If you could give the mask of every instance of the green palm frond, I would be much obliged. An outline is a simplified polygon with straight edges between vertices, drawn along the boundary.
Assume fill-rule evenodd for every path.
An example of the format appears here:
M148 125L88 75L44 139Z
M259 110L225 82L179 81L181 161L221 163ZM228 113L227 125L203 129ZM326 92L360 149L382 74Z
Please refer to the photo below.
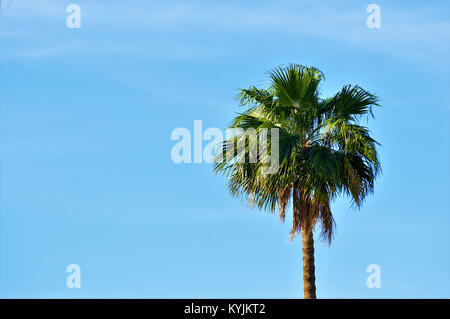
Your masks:
M227 176L229 192L233 196L245 198L250 205L273 212L279 209L280 219L284 221L287 204L292 201L294 208L294 219L291 236L300 231L305 224L315 225L320 220L323 238L329 242L333 239L334 219L329 205L340 193L349 196L358 208L367 195L373 192L375 179L381 171L377 150L378 142L371 137L368 129L359 124L362 117L373 116L372 108L378 105L378 98L360 87L348 85L331 98L320 98L319 87L325 76L316 68L292 64L286 67L279 67L268 73L272 84L266 90L253 87L241 90L238 97L241 105L248 108L235 117L230 128L242 130L224 141L214 166L214 172ZM259 145L257 139L247 132L253 132L257 135L271 129L277 129L279 137L278 150L278 169L270 175L263 172L267 167L266 157L270 155L271 139L264 154L258 149L255 156L255 145Z

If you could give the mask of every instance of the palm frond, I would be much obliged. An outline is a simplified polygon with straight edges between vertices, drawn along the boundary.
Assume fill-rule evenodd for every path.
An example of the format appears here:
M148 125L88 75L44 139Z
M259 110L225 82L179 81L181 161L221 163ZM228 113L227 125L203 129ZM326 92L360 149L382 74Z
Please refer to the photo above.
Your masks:
M378 98L360 87L348 85L331 98L320 98L319 86L324 77L319 69L293 64L286 67L279 67L269 73L271 84L266 90L253 87L239 91L239 103L247 109L236 116L229 128L238 129L236 134L227 138L220 147L214 168L216 173L225 175L228 179L228 187L231 195L243 198L252 206L273 212L279 209L280 220L284 221L288 202L293 201L293 223L291 231L291 238L307 227L314 227L320 219L322 238L330 243L333 237L335 224L330 206L332 201L340 194L348 195L359 208L367 195L373 192L375 179L381 171L377 150L378 142L371 137L368 129L359 124L360 118L372 115L372 107L378 105ZM271 174L266 174L267 162L274 142L278 142L278 152L277 157L278 169ZM279 141L273 141L269 137L267 147L262 153L257 136L276 128Z

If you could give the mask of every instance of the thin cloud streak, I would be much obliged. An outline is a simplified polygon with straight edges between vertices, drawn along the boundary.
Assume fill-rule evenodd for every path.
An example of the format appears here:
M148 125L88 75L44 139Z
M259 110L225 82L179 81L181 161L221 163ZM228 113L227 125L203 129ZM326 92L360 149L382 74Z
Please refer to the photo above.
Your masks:
M382 7L382 29L368 29L365 24L367 16L364 5L356 3L343 5L331 2L311 3L307 2L295 3L289 2L284 5L263 3L258 8L240 3L215 4L197 1L188 3L180 3L130 1L126 3L88 2L81 1L83 25L81 30L84 34L84 41L78 48L72 48L62 29L60 36L52 38L53 42L43 47L39 43L29 47L8 51L6 55L10 57L41 57L58 55L74 52L88 54L114 54L145 55L153 58L180 59L184 54L188 58L201 58L205 56L221 56L224 52L203 47L199 48L193 45L167 42L162 47L163 54L158 50L154 50L144 41L138 46L119 41L99 42L102 37L109 37L123 31L144 38L149 35L176 37L192 32L203 34L207 37L240 36L271 38L278 33L291 34L294 41L304 41L304 37L310 37L337 42L362 50L367 50L419 62L442 60L450 54L450 24L447 20L437 21L422 10L418 11L412 7ZM66 14L64 4L54 5L54 1L36 3L18 1L8 12L10 18L28 19L37 26L43 19L49 23L65 23ZM10 42L12 31L5 30L0 35L2 42L6 37ZM4 25L8 28L10 24L8 19ZM46 36L44 31L37 36ZM17 27L14 22L11 27Z

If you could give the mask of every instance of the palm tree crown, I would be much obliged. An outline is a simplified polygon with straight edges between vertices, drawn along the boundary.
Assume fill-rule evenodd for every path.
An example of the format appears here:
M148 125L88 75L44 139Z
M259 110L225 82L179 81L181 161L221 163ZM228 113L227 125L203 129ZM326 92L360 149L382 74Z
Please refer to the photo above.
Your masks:
M248 156L250 151L246 134L241 133L227 139L223 145L223 150L235 149L240 142L246 144L244 155L233 152L233 159L224 161L217 159L214 170L227 176L230 193L234 196L244 196L251 205L273 212L279 208L280 219L284 221L286 209L289 201L293 201L293 224L291 232L291 238L298 232L312 231L319 219L323 236L330 244L333 237L334 221L330 208L330 202L340 194L348 195L358 208L366 196L374 190L374 181L381 169L376 148L378 144L369 134L369 130L360 123L372 115L372 107L377 105L378 98L358 86L346 85L336 94L329 98L322 98L319 93L319 85L324 78L323 74L316 68L297 65L284 66L269 72L271 83L267 90L254 87L241 90L239 97L241 105L248 108L234 119L230 128L253 129L258 132L264 129L277 128L279 136L278 155L279 163L278 170L272 174L262 174L265 164L260 161L252 162L240 160L240 156Z

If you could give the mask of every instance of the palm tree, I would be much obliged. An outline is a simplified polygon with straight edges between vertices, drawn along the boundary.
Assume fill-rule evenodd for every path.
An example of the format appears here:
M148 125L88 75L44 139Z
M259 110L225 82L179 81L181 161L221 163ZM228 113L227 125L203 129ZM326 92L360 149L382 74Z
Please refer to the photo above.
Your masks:
M214 167L214 172L224 174L228 179L228 187L231 195L245 198L251 206L274 212L278 209L280 218L284 222L286 209L291 201L293 209L293 223L290 235L291 240L298 232L302 237L304 295L306 299L316 298L313 231L317 222L321 224L321 237L330 244L334 236L334 219L329 204L339 195L347 195L358 209L367 195L373 192L375 179L381 170L376 148L378 144L369 134L369 130L360 123L373 115L372 107L377 105L378 97L357 86L347 85L331 98L321 98L319 92L319 84L324 78L323 74L316 68L297 65L290 65L286 67L279 67L270 72L270 86L266 89L259 89L253 86L239 91L240 105L248 108L233 119L230 128L241 130L226 139L219 150ZM278 133L278 141L270 138L276 134L268 133L269 141L264 152L259 141L256 161L248 160L252 154L252 135L246 133L251 129L259 134L268 129L276 129ZM278 170L270 174L263 172L267 167L267 157L278 155ZM268 150L274 143L278 143L278 154L273 154Z

